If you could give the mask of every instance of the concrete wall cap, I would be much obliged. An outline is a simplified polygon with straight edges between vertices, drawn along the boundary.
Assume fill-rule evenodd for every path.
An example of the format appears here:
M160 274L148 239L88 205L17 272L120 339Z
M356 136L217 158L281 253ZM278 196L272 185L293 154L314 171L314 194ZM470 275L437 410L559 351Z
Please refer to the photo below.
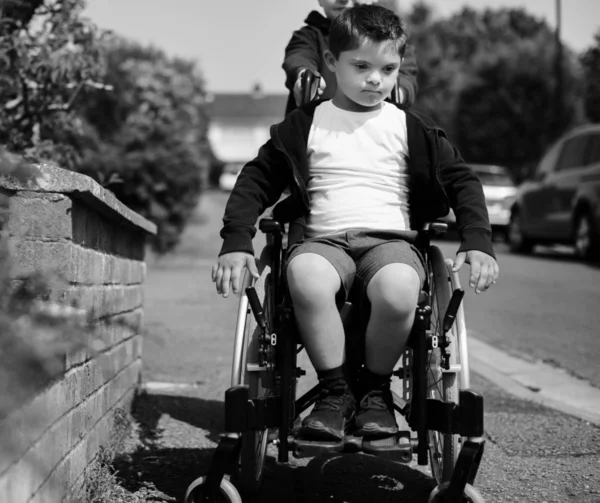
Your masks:
M142 229L150 234L156 234L157 230L156 225L132 210L116 198L114 194L100 185L87 175L63 169L51 163L40 163L31 165L32 173L24 180L18 179L11 175L0 175L0 187L13 191L28 191L44 193L62 193L81 199L104 215L114 220L124 220Z

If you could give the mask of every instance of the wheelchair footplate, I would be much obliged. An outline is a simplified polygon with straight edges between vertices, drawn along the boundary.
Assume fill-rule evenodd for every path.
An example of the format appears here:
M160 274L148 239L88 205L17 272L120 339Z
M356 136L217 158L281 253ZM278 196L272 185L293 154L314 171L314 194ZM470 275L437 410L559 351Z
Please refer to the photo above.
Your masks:
M413 450L413 446L410 437L410 432L406 431L402 431L395 435L384 438L371 440L352 435L347 435L340 442L330 441L308 440L297 436L290 438L289 443L294 457L299 458L313 457L321 454L338 452L341 453L355 453L360 452L397 462L408 463L412 460Z

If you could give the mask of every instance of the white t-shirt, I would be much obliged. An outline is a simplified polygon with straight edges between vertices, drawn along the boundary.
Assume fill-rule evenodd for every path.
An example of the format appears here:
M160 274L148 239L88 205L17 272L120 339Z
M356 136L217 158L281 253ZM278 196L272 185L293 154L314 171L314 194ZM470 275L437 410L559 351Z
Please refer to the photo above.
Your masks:
M308 139L307 150L310 174L308 184L310 211L306 231L307 238L338 233L353 229L394 230L409 230L408 179L406 160L408 154L406 116L404 112L386 101L379 110L368 112L352 112L343 110L334 105L332 101L326 101L316 108Z

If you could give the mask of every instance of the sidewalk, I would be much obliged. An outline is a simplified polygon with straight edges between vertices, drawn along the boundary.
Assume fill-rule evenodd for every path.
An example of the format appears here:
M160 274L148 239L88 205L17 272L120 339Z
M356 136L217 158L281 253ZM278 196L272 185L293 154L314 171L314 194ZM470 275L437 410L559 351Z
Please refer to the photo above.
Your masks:
M237 299L217 297L210 279L210 271L219 248L218 229L225 199L224 193L204 196L197 219L190 225L176 254L164 259L150 261L145 289L144 381L147 393L140 397L134 412L134 428L127 446L116 459L115 467L119 470L120 486L125 488L131 502L144 501L166 502L180 501L187 486L195 477L205 473L223 425L223 396L230 383L230 366ZM476 484L488 503L511 502L549 503L554 502L600 503L600 429L587 422L512 396L475 374L472 378L474 390L485 393L486 449ZM397 465L363 455L347 455L328 460L291 460L290 465L278 465L271 456L268 460L265 487L261 495L243 501L328 503L388 502L426 502L433 483L414 466ZM302 385L308 387L311 379L302 379Z

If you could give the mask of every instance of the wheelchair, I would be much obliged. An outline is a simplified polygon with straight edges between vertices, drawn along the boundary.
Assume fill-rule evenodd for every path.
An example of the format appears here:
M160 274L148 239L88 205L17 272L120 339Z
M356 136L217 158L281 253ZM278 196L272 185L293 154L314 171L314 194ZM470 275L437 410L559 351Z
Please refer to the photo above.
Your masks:
M447 231L446 222L431 222L418 231L409 231L406 238L421 252L426 262L427 278L418 300L415 320L405 351L393 376L400 380L402 393L394 393L394 409L403 416L409 429L387 438L370 440L349 434L340 442L328 442L303 439L294 433L301 414L314 404L321 392L318 384L301 396L296 396L297 381L307 372L298 366L298 355L303 349L294 320L293 310L284 282L284 265L288 236L292 234L293 223L286 224L264 216L259 222L259 230L265 235L266 244L257 260L260 276L256 281L246 270L238 308L232 363L231 386L225 393L225 430L215 451L207 475L196 479L187 489L184 503L221 502L241 503L241 494L257 493L262 483L268 443L276 445L278 463L289 462L290 451L295 458L311 457L328 453L361 453L381 457L397 463L410 463L416 458L418 465L429 465L437 485L429 495L428 503L484 503L483 498L473 485L484 450L483 397L470 389L467 337L462 300L464 293L457 273L452 272L452 263L431 240ZM351 387L355 386L355 379L362 364L366 318L363 303L365 293L354 287L340 313L344 322L347 341L346 365ZM309 75L303 88L309 90L311 83Z

